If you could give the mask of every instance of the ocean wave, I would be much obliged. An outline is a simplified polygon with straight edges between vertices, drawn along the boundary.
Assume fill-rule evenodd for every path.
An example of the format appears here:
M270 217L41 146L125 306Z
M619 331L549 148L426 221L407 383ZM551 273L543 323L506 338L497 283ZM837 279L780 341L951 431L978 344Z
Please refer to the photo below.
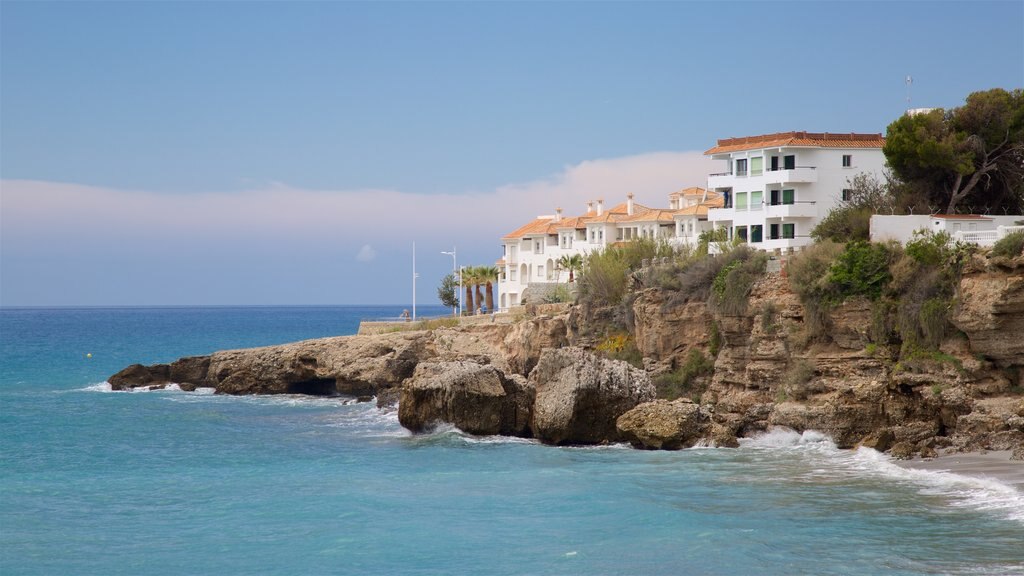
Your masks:
M114 390L109 382L103 382L94 384L81 388L70 390L72 392L128 393L173 392L184 392L178 384L172 383L162 387L157 388L143 387L133 388L126 390Z
M853 466L865 473L908 482L918 486L920 494L946 498L952 506L996 512L1024 524L1024 494L1015 487L994 478L981 476L971 476L947 470L927 470L901 467L893 459L886 455L869 448L860 448L850 453Z
M740 439L741 450L775 452L782 451L802 459L801 472L795 472L792 479L819 482L824 480L865 478L889 482L901 482L916 489L919 494L940 497L952 506L996 513L1015 521L1024 522L1024 493L1011 485L994 478L970 476L947 470L926 470L902 467L888 455L864 447L853 450L839 449L827 435L816 431L797 432L783 427L777 427L756 436Z

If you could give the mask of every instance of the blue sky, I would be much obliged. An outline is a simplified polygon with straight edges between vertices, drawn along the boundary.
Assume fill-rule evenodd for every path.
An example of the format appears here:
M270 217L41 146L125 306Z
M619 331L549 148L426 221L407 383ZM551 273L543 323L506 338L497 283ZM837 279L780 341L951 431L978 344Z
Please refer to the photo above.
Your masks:
M913 75L912 106L956 106L974 90L1024 87L1024 2L679 2L673 3L21 2L2 1L0 13L0 305L408 303L412 240L419 246L420 302L434 301L434 285L452 261L437 252L458 245L462 263L488 263L500 256L498 237L558 203L573 213L598 195L617 203L631 190L646 204L662 204L671 190L701 183L708 164L699 155L719 138L789 130L880 132L906 108L905 75Z

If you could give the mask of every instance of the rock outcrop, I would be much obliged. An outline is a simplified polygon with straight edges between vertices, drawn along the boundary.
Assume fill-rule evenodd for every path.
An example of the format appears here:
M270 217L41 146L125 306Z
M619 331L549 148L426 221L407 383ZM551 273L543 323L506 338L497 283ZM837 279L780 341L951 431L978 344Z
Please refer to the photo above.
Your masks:
M624 362L601 358L578 347L545 350L536 367L531 371L529 379L536 391L532 427L535 437L552 444L589 444L618 440L619 436L616 424L617 418L637 405L654 399L654 387L647 373Z
M524 436L530 436L530 417L535 393L527 379L519 375L508 376L493 366L466 361L451 362L425 362L418 365L413 376L403 384L399 406L399 421L404 427L415 432L427 431L439 423L450 423L470 434Z
M616 424L621 437L637 448L675 450L690 447L709 436L711 426L710 415L698 405L687 399L678 399L673 401L659 400L638 405L618 418Z

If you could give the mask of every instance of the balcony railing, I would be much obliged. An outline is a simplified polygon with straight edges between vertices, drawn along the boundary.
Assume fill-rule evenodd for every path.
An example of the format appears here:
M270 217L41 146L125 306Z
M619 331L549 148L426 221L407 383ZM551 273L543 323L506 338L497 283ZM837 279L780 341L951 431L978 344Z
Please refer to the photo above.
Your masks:
M817 215L816 201L798 201L788 204L770 204L766 206L766 217L771 218L800 217L813 217Z

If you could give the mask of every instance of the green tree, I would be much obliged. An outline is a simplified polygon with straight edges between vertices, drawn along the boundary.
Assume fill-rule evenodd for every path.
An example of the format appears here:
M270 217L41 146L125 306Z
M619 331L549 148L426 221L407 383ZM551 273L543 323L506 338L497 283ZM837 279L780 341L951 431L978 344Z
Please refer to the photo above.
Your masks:
M489 266L480 268L482 282L485 284L485 288L486 306L488 311L494 311L494 306L493 287L494 283L498 281L501 272L498 267Z
M868 241L870 234L870 219L873 214L895 211L895 198L892 191L896 186L888 176L884 182L870 173L860 173L848 181L848 195L839 205L831 209L824 219L810 232L815 241L831 240L840 243L855 240Z
M461 284L465 291L464 306L464 310L468 311L472 315L475 311L474 302L473 287L475 284L475 267L466 267L461 270Z
M569 255L567 254L560 257L557 263L561 269L568 270L569 274L568 282L572 283L575 279L575 272L582 270L583 262L583 256L578 254Z
M456 310L459 304L458 293L459 286L457 276L453 273L449 273L442 279L440 284L437 289L438 298L442 305L453 308L453 315L456 314Z
M889 165L900 179L910 184L934 206L946 206L946 213L954 213L958 205L963 204L973 210L995 210L1020 211L1024 202L1024 90L1008 91L998 88L970 94L963 106L946 111L939 109L923 114L905 115L888 125L886 143L883 149Z

